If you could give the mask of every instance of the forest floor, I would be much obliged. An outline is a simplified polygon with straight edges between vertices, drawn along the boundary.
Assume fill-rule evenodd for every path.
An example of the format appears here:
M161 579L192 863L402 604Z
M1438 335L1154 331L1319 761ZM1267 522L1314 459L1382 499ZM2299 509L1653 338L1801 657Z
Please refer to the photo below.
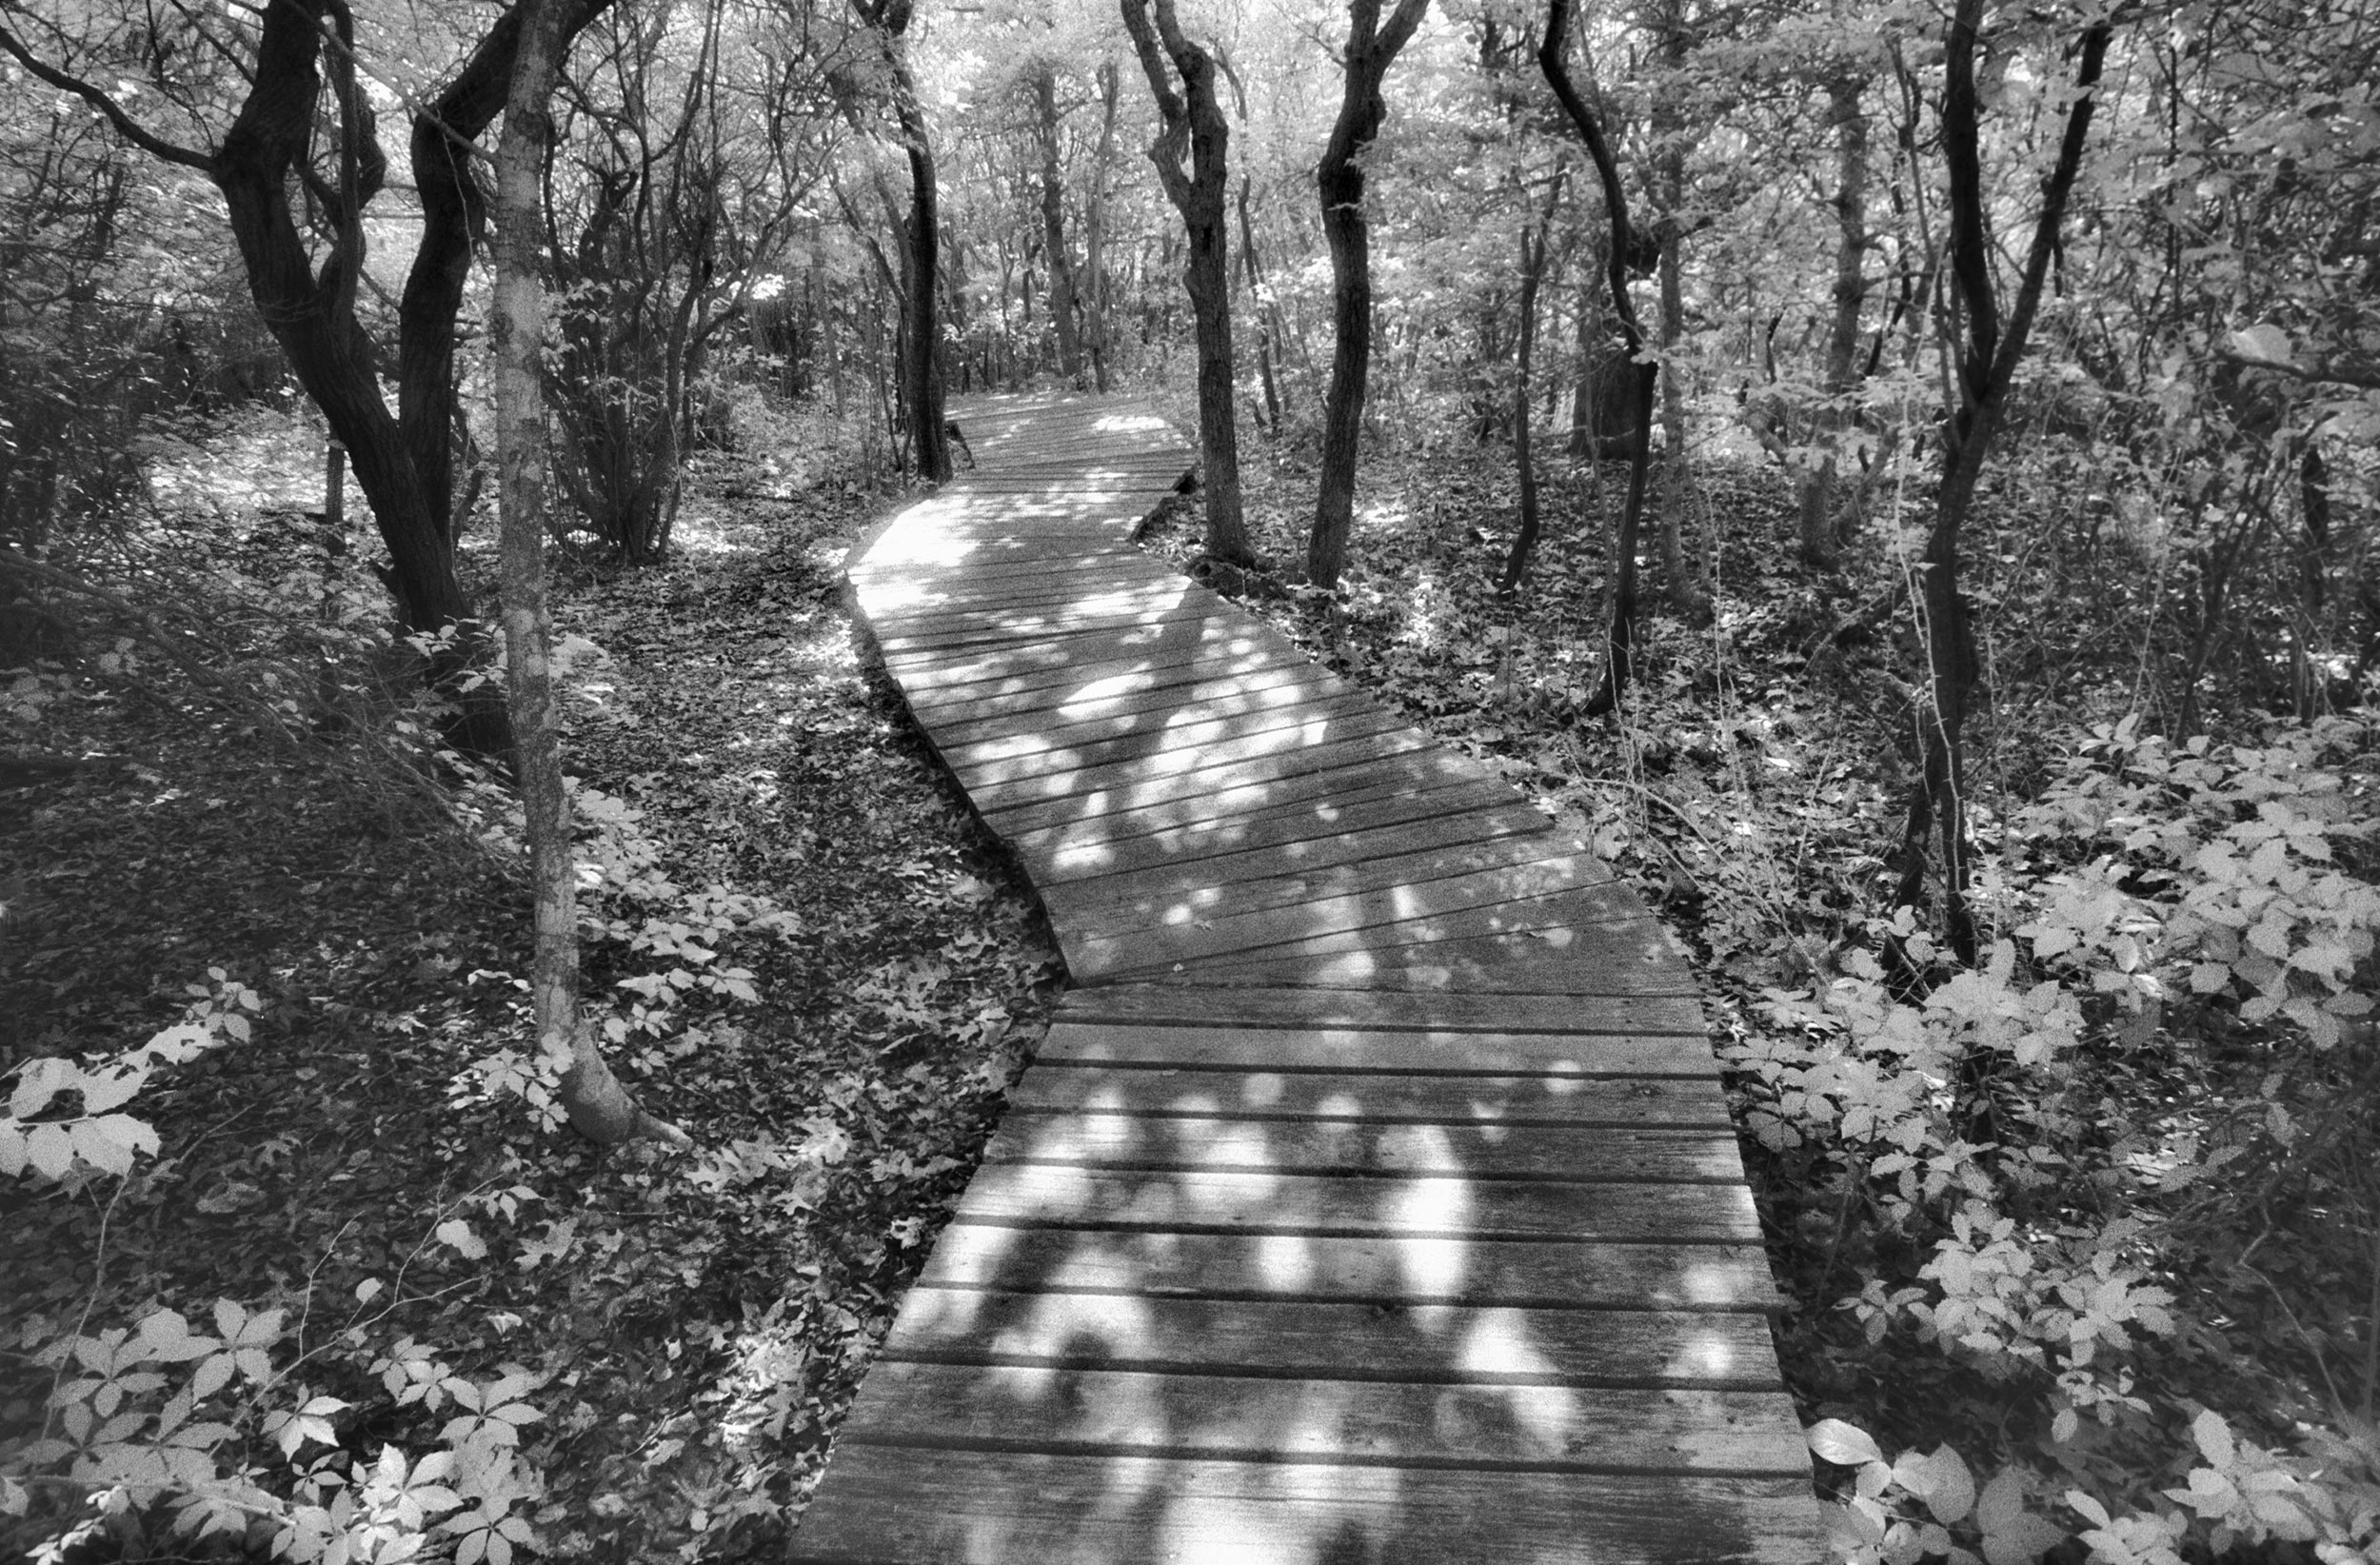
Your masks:
M388 1440L425 1449L443 1418L378 1378L409 1343L481 1383L515 1365L534 1378L525 1452L547 1481L534 1522L550 1556L645 1560L768 1553L940 1218L966 1179L1008 1082L1036 1043L1061 972L1038 913L861 657L840 592L842 552L892 500L852 483L714 456L700 467L665 568L581 572L558 592L560 626L609 654L578 674L567 769L638 814L630 839L680 887L766 898L792 917L790 933L746 929L719 958L749 970L755 1003L698 995L613 1048L621 1074L650 1109L693 1132L696 1154L594 1150L486 1088L472 1063L521 1042L528 900L516 870L431 808L400 760L282 743L207 707L169 678L79 680L41 713L39 746L122 762L0 792L0 1060L127 1049L228 979L261 997L249 1038L170 1073L136 1103L164 1148L129 1180L0 1189L11 1252L0 1332L0 1452L37 1427L53 1374L25 1355L65 1331L126 1324L161 1303L203 1323L219 1298L288 1311L281 1380L268 1403L338 1397L337 1441L368 1457ZM295 420L258 414L187 454L188 484L158 486L179 545L311 598L320 571L269 537L275 511L320 503L313 447ZM672 963L611 941L590 948L590 994ZM33 1532L55 1532L59 1513L37 1504ZM488 566L485 536L466 547L469 568Z
M569 573L557 598L577 667L566 755L599 825L590 856L646 877L636 896L596 892L588 992L618 996L614 1062L649 1108L693 1133L696 1152L592 1151L490 1086L488 1061L520 1045L528 907L491 788L422 783L420 760L343 737L274 737L128 640L17 703L7 737L116 761L0 792L0 1060L127 1048L233 982L261 999L250 1035L167 1076L136 1104L164 1145L130 1179L0 1185L13 1270L0 1315L0 1467L56 1381L31 1349L167 1305L204 1320L218 1298L288 1312L274 1381L241 1390L253 1452L260 1408L320 1394L344 1402L324 1434L357 1455L434 1441L436 1410L398 1395L425 1351L466 1380L526 1375L524 1451L546 1480L532 1514L545 1554L596 1559L736 1558L776 1552L865 1364L1039 1038L1063 974L1035 905L866 664L839 584L843 550L898 501L782 444L699 464L666 566ZM1346 581L1330 595L1259 569L1240 595L1315 654L1500 771L1635 883L1696 952L1723 1064L1757 1049L1770 996L1808 988L1885 916L1911 731L1902 671L1918 663L1890 575L1816 576L1794 563L1790 495L1758 467L1711 463L1695 476L1684 543L1710 612L1647 611L1636 689L1616 721L1579 718L1601 666L1606 523L1618 505L1619 468L1545 465L1546 536L1520 593L1493 591L1515 516L1508 452L1464 445L1388 453L1367 467ZM1992 1427L1998 1389L1937 1353L1879 1352L1837 1302L1877 1260L1847 1181L1751 1133L1745 1154L1790 1306L1778 1322L1782 1361L1804 1410L1912 1439ZM2122 713L2141 659L2107 602L2056 592L2056 548L2097 543L2056 517L1979 532L1975 578L1995 699L1972 738L1978 798L2022 796L2073 723ZM226 570L248 583L239 604L327 602L348 565L291 546L288 517L320 494L307 432L288 415L253 413L160 463L149 560L171 550L186 592ZM1304 453L1250 446L1250 524L1272 561L1299 559L1313 476ZM1152 529L1149 547L1187 561L1200 521L1193 505Z

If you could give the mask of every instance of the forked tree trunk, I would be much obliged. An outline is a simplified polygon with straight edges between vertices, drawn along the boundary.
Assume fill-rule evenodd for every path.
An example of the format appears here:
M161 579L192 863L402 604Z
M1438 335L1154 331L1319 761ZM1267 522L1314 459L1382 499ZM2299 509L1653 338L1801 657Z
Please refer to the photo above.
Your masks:
M504 631L507 657L506 687L516 740L515 774L526 818L534 906L531 998L541 1054L568 1056L559 1096L572 1126L598 1143L611 1144L648 1136L690 1145L690 1137L644 1111L611 1072L582 1012L571 816L554 716L545 564L548 508L544 379L545 304L540 263L544 232L541 172L555 139L549 107L560 55L559 12L566 0L526 0L497 158L495 279L489 320L496 392Z
M1941 142L1948 173L1950 269L1967 329L1955 347L1957 405L1950 413L1944 467L1921 572L1928 668L1928 708L1921 716L1921 776L1910 798L1894 905L1914 907L1921 902L1929 867L1928 838L1937 837L1945 934L1959 961L1973 963L1978 943L1969 903L1970 846L1965 830L1963 725L1977 675L1973 632L1959 582L1960 538L2045 287L2066 205L2078 171L2112 26L2103 21L2088 26L2082 34L2074 97L2070 101L2058 155L2047 182L2015 300L2003 322L1992 271L1980 153L1979 107L1973 69L1984 0L1958 0L1946 43Z
M1309 538L1307 575L1316 586L1334 586L1345 565L1373 333L1373 312L1362 156L1377 137L1386 113L1382 88L1386 71L1426 14L1427 0L1401 0L1381 27L1379 0L1351 0L1349 42L1344 55L1342 103L1318 169L1317 182L1334 281L1334 354L1325 408L1317 508Z
M1226 228L1228 126L1217 95L1218 68L1211 53L1183 33L1172 0L1154 0L1155 26L1151 21L1152 0L1121 0L1122 15L1159 108L1162 129L1149 154L1183 224L1188 254L1184 277L1193 310L1207 518L1206 554L1234 564L1250 565L1256 560L1244 527L1237 442Z

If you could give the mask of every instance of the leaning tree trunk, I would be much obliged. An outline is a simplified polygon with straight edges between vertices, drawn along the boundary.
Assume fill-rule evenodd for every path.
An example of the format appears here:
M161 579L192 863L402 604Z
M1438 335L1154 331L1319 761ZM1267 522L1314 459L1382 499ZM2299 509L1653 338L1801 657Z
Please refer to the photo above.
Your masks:
M1155 25L1152 29L1150 0L1121 0L1122 15L1160 109L1162 129L1148 152L1170 200L1182 219L1188 253L1184 278L1193 311L1207 519L1205 551L1214 558L1243 565L1256 561L1244 526L1237 442L1226 228L1228 126L1217 96L1218 67L1211 52L1183 34L1172 0L1154 0Z
M1590 716L1615 710L1630 681L1637 589L1637 555L1650 462L1650 436L1659 366L1645 354L1645 342L1629 291L1630 222L1616 161L1599 121L1572 82L1564 56L1574 0L1549 0L1547 26L1537 54L1540 70L1587 148L1597 171L1605 201L1609 248L1607 275L1614 307L1635 371L1635 413L1629 484L1616 544L1615 587L1601 685L1583 710Z
M601 1144L650 1136L687 1145L691 1138L643 1110L611 1072L582 1012L571 817L554 716L545 565L548 505L544 381L545 303L540 272L543 222L541 173L555 139L549 106L559 64L562 0L527 0L497 156L495 279L489 320L496 392L504 631L507 656L506 687L516 739L515 774L525 811L534 905L531 997L541 1054L567 1054L559 1098L574 1128Z

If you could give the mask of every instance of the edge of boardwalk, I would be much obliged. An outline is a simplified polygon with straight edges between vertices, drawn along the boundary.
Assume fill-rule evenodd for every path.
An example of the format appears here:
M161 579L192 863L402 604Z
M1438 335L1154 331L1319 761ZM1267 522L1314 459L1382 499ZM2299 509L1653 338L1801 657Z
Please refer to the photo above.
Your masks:
M1009 398L962 409L982 472L887 519L845 557L855 619L941 763L1039 893L1076 982L843 1424L792 1555L823 1565L1143 1562L1341 1565L1817 1559L1823 1529L1764 1317L1776 1299L1684 953L1627 889L1509 790L1296 652L1275 632L1132 545L1189 456L1179 436L1130 404Z

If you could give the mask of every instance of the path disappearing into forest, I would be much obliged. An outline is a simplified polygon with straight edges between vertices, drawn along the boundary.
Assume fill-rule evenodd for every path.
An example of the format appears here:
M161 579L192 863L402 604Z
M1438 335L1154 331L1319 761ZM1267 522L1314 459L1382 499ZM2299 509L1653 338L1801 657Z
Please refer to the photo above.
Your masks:
M1776 1301L1689 965L1636 897L1504 783L1309 660L1272 628L1135 547L1134 532L1192 463L1184 441L1143 406L1109 400L1010 397L956 412L981 466L856 549L848 569L861 610L923 732L1040 890L1075 983L847 1417L791 1555L823 1565L1351 1565L1819 1559L1823 1535L1797 1418L1781 1386L1765 1314Z

